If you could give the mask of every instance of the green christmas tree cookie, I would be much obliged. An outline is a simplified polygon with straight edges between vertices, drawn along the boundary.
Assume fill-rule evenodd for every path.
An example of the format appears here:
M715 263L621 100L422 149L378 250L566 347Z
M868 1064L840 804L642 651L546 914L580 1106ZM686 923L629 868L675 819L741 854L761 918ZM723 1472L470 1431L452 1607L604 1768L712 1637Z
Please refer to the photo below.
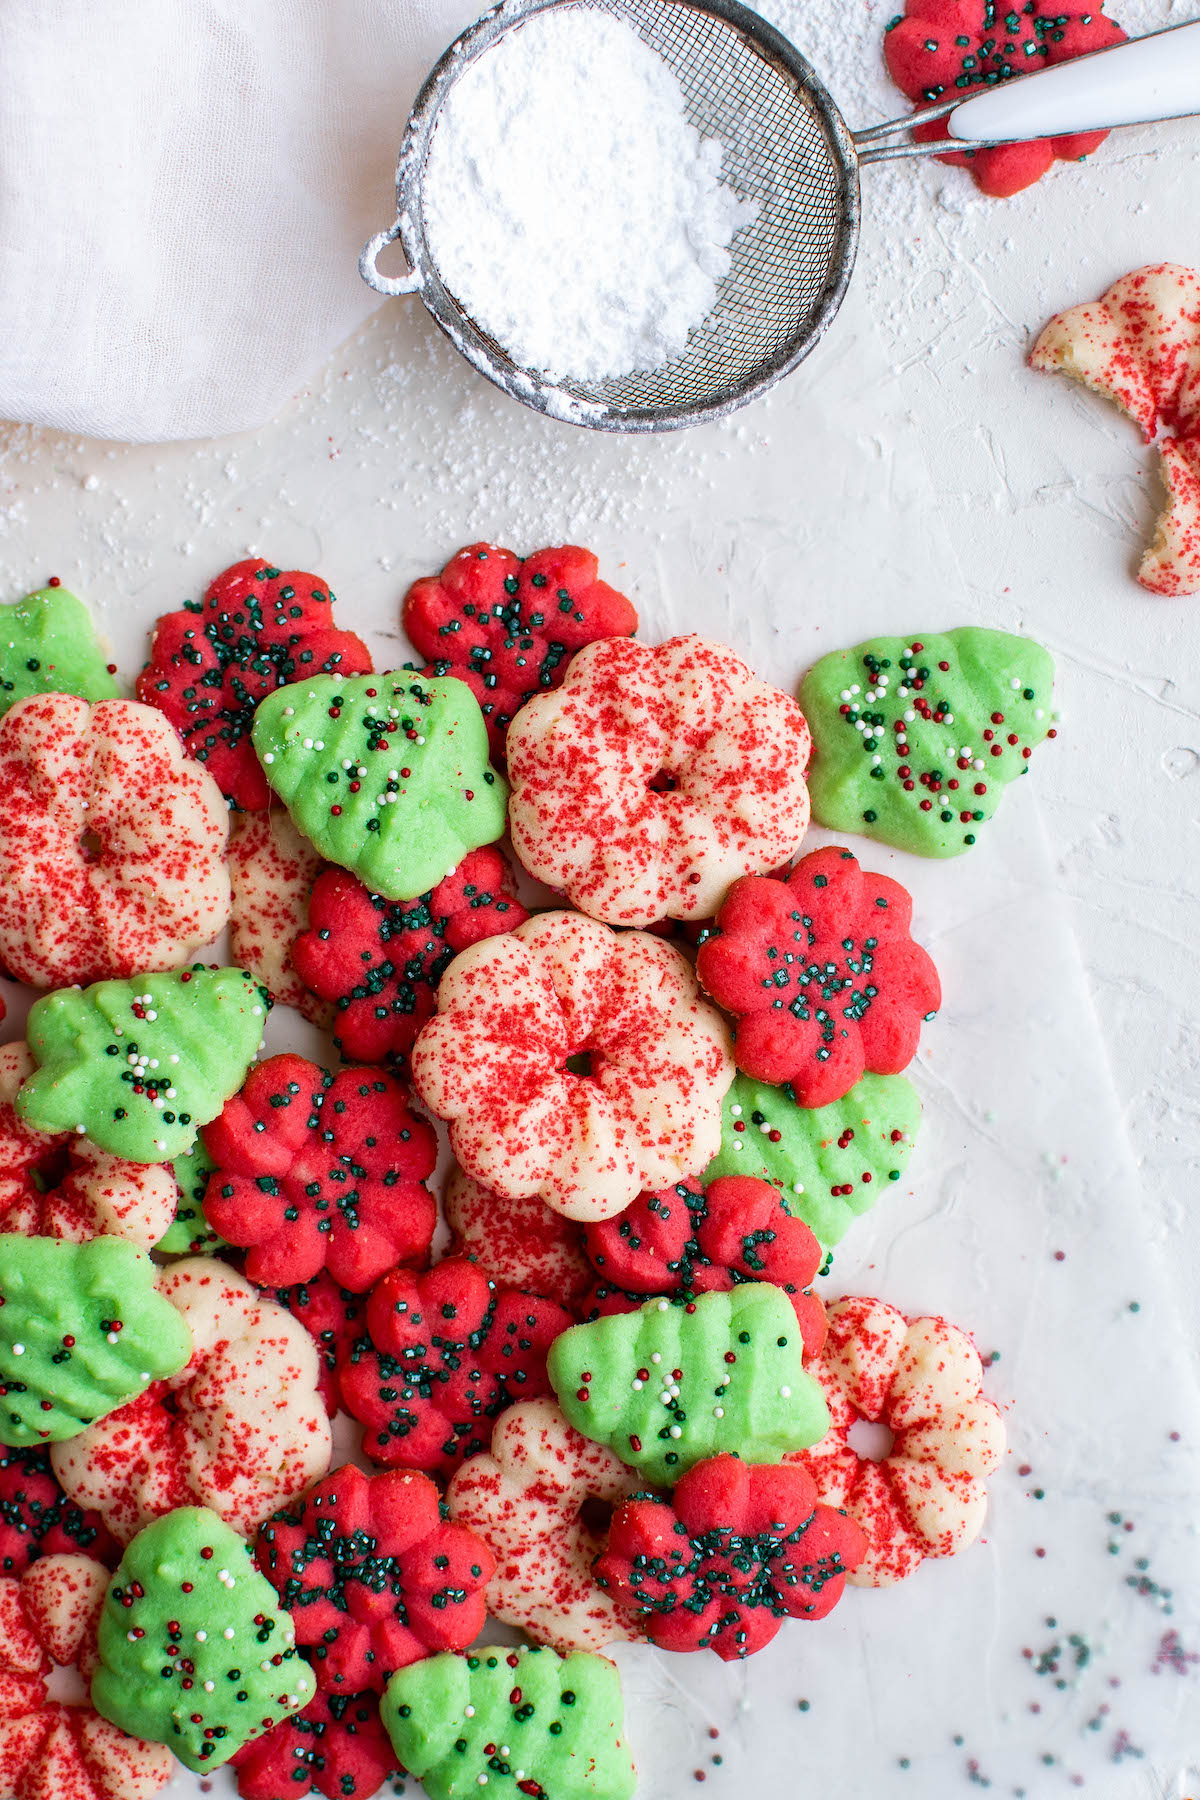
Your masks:
M789 1213L802 1219L825 1248L836 1246L855 1219L866 1213L901 1176L920 1127L921 1107L915 1088L905 1077L867 1074L841 1099L818 1109L798 1106L789 1087L771 1087L739 1072L723 1103L721 1148L704 1174L705 1185L721 1176L744 1175L767 1179L780 1188Z
M441 1653L402 1669L390 1679L381 1702L381 1715L400 1764L421 1781L430 1800L460 1800L494 1790L502 1796L528 1795L537 1800L633 1800L637 1777L624 1735L624 1709L617 1667L603 1656L577 1651L564 1656L549 1648L495 1648L468 1655Z
M877 639L823 657L803 680L799 700L812 732L814 752L809 781L813 818L830 829L858 832L921 855L944 858L962 854L976 842L979 828L993 816L1006 786L1026 771L1033 749L1053 732L1052 689L1054 670L1050 655L1031 639L969 626L941 635Z
M107 1591L98 1632L99 1663L92 1678L91 1701L99 1713L132 1736L166 1744L190 1770L207 1771L227 1761L243 1744L309 1703L316 1689L310 1670L296 1652L293 1624L271 1584L255 1567L250 1546L211 1510L183 1506L151 1522L130 1543Z
M70 693L92 702L117 697L119 690L85 605L65 588L47 587L0 609L0 717L24 697L47 692Z
M803 1342L794 1311L785 1293L769 1283L751 1282L685 1302L654 1298L636 1312L609 1315L567 1330L551 1345L547 1370L565 1417L585 1436L610 1446L617 1456L659 1485L670 1486L699 1461L723 1452L737 1453L748 1463L775 1463L788 1451L810 1447L824 1435L830 1421L820 1387L802 1367Z
M193 1351L191 1333L181 1314L156 1291L157 1268L146 1253L124 1239L101 1237L80 1244L58 1239L0 1233L0 1444L17 1447L67 1439L141 1394L151 1381L170 1377L186 1365Z
M142 975L56 991L37 1000L28 1017L28 1045L39 1066L17 1092L15 1110L31 1127L46 1132L78 1131L118 1156L137 1162L159 1162L183 1155L193 1144L199 1127L214 1118L241 1083L260 1046L270 997L248 972L237 968L209 968L198 964L189 969Z
M208 1254L225 1247L226 1242L208 1223L203 1211L203 1201L209 1175L215 1165L198 1137L192 1149L173 1160L173 1171L179 1191L179 1200L174 1220L155 1248L156 1252L168 1256Z
M467 685L451 677L430 679L410 671L353 677L321 676L278 689L258 704L252 738L270 785L285 803L296 826L326 858L353 871L370 890L392 900L409 900L434 888L471 850L495 841L505 831L508 785L489 765L487 733L482 711Z

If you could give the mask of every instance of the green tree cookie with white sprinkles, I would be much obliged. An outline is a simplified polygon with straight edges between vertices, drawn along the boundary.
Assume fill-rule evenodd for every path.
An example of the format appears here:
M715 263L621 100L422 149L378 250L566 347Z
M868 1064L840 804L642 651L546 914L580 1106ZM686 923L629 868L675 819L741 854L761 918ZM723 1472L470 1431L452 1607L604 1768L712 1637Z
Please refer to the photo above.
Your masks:
M1005 788L1026 770L1034 748L1054 733L1052 705L1053 663L1048 653L1029 638L968 626L942 635L878 638L822 658L803 680L799 700L812 732L814 752L808 780L814 820L834 830L855 831L920 855L943 858L960 855L976 844L979 828L993 817Z
M0 1233L0 1444L16 1447L66 1440L141 1394L151 1382L174 1375L187 1364L193 1349L191 1332L179 1311L156 1291L157 1268L148 1255L125 1239L102 1237L83 1242Z
M705 1186L721 1176L746 1175L769 1180L780 1189L790 1214L803 1220L825 1248L836 1246L855 1219L863 1215L899 1180L916 1141L922 1106L914 1086L903 1076L866 1075L840 1100L819 1108L799 1107L788 1087L773 1087L739 1072L723 1103L721 1148L703 1176Z
M242 1745L308 1704L316 1689L310 1669L297 1654L291 1617L279 1607L276 1591L254 1565L251 1547L211 1510L183 1506L151 1522L130 1542L108 1588L98 1631L99 1662L92 1679L90 1700L99 1713L130 1735L166 1744L190 1770L207 1771L227 1761Z
M394 901L410 900L437 886L470 851L497 840L506 828L508 784L489 764L487 731L481 708L466 684L452 677L428 678L410 670L357 677L321 676L276 690L261 702L254 716L253 741L269 783L285 804L297 828L327 859L353 871L372 892Z
M195 965L191 968L96 983L85 989L59 989L36 1002L28 1018L28 1045L39 1067L21 1086L15 1100L16 1111L32 1128L51 1133L76 1130L115 1155L137 1162L162 1162L183 1155L193 1146L199 1127L213 1119L241 1084L260 1047L270 996L246 970Z
M35 694L60 691L93 702L119 697L119 689L86 607L75 595L61 587L46 587L0 609L0 718L19 701Z
M461 1800L496 1788L501 1796L528 1795L534 1800L633 1800L637 1776L624 1734L624 1709L617 1667L603 1656L577 1651L564 1656L549 1648L493 1648L466 1655L443 1653L408 1666L391 1677L381 1703L381 1716L400 1764L421 1781L430 1800Z
M803 1367L803 1340L791 1302L782 1290L766 1282L752 1282L685 1300L652 1299L637 1311L609 1315L567 1330L554 1341L548 1357L548 1374L566 1419L585 1436L604 1444L657 1485L670 1486L699 1461L723 1452L737 1453L748 1463L777 1463L785 1453L815 1445L828 1429L829 1417L821 1389Z

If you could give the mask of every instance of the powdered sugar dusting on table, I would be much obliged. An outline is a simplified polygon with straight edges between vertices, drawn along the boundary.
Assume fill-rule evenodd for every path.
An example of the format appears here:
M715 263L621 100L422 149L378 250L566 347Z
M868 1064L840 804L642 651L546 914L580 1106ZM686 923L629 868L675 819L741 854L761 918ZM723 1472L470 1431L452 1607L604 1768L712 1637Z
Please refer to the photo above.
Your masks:
M711 312L735 232L755 218L757 209L720 180L723 148L718 138L703 139L688 121L679 81L661 57L625 22L585 5L536 15L505 35L459 77L446 98L433 137L423 185L425 223L437 270L464 308L521 366L560 378L597 380L661 366L684 349L689 334Z

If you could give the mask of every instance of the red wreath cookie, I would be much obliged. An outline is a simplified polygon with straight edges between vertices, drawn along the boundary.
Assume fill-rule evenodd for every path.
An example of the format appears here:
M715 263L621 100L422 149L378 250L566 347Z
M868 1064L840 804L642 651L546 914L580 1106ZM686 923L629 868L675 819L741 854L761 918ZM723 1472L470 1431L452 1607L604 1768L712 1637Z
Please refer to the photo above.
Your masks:
M170 1165L133 1163L113 1155L75 1133L46 1134L33 1130L17 1116L13 1104L17 1090L36 1065L23 1042L0 1046L0 1230L61 1238L79 1242L101 1235L125 1237L147 1251L157 1244L173 1223L179 1191Z
M392 1673L428 1655L467 1648L486 1622L484 1592L496 1566L488 1546L467 1527L442 1520L438 1487L428 1476L406 1469L366 1475L350 1464L330 1473L299 1500L274 1514L258 1531L255 1558L294 1620L297 1644L307 1647L319 1687L348 1694L383 1691Z
M782 1289L791 1299L803 1337L805 1357L818 1356L825 1341L824 1308L809 1287L823 1263L823 1250L807 1225L789 1215L778 1190L771 1182L753 1177L720 1177L705 1188L698 1182L684 1183L660 1192L642 1194L622 1215L584 1227L587 1252L605 1287L594 1291L587 1310L603 1313L638 1309L648 1295L725 1291L743 1280L765 1280Z
M840 1099L867 1072L895 1075L907 1067L917 1049L921 1026L941 1005L940 983L931 958L909 935L913 902L905 889L889 878L864 872L850 851L828 846L803 858L783 881L752 876L734 884L697 956L697 973L704 988L737 1019L734 1053L739 1069L771 1085L789 1084L799 1105L816 1109Z
M436 992L442 973L457 952L478 941L515 928L530 916L516 898L512 872L500 849L489 846L471 852L435 889L413 901L393 902L372 893L348 871L329 868L316 879L308 903L309 928L297 937L290 954L301 982L334 1006L334 1040L347 1058L370 1063L405 1059L422 1025L436 1011Z
M688 920L711 916L734 878L775 868L795 855L809 823L809 804L805 776L810 750L809 729L794 699L762 682L726 647L689 634L653 648L625 638L594 644L577 655L560 690L528 701L509 733L510 823L514 848L529 873L563 893L585 914L614 925L647 925L666 918Z
M925 1557L951 1556L972 1543L982 1528L987 1506L986 1479L999 1465L1005 1450L1005 1427L997 1405L981 1393L984 1367L967 1334L937 1316L910 1320L885 1301L847 1297L829 1307L827 1348L812 1370L825 1392L832 1423L827 1436L812 1448L784 1459L804 1466L814 1478L821 1499L844 1510L866 1533L867 1550L851 1580L855 1585L888 1586L910 1575ZM849 1432L861 1420L887 1427L893 1438L887 1454L877 1461L858 1457Z
M86 1556L62 1554L44 1556L20 1578L0 1578L0 1792L17 1800L146 1800L169 1780L177 1765L165 1746L129 1737L85 1704L68 1704L49 1699L49 1680L54 1667L77 1667L86 1681L95 1665L95 1629L110 1577L107 1568Z
M455 675L469 685L479 701L487 723L492 757L502 768L508 727L518 708L532 695L560 685L574 653L595 640L632 635L638 624L637 612L626 598L597 578L598 561L590 551L571 546L541 550L522 560L506 549L477 543L458 552L436 577L421 578L410 587L403 605L403 626L420 655L429 661L427 673Z
M282 685L321 673L355 675L372 671L370 651L354 633L333 626L333 596L318 577L301 571L282 571L252 558L229 567L210 584L203 601L162 616L155 627L149 662L138 680L138 698L160 709L176 728L189 755L205 765L226 796L245 811L268 806L270 793L251 741L252 718L259 701Z
M1063 372L1119 406L1137 423L1147 441L1155 439L1168 496L1152 541L1142 556L1137 579L1148 590L1171 597L1200 590L1200 274L1178 265L1160 264L1133 271L1113 284L1097 302L1076 306L1053 318L1040 334L1029 359L1034 370Z
M424 1261L436 1226L436 1204L423 1183L436 1163L436 1137L431 1125L410 1110L407 1088L386 1070L349 1068L337 1074L287 1052L254 1066L241 1090L203 1132L205 1146L215 1165L206 1189L203 1209L210 1225L229 1242L248 1249L246 1271L251 1281L267 1287L308 1281L326 1267L335 1282L361 1293L398 1261Z
M302 1711L287 1717L262 1736L247 1743L230 1758L242 1800L300 1800L312 1790L324 1795L326 1800L367 1800L396 1771L396 1758L380 1717L378 1698L373 1692L354 1695L319 1691Z
M333 1008L308 989L291 964L293 942L307 928L310 887L324 866L322 856L302 837L281 805L257 811L232 814L228 851L232 896L230 932L233 963L248 970L267 988L275 1003L294 1007L316 1025L326 1030L333 1021Z
M918 106L944 99L969 98L974 90L1099 50L1125 39L1126 33L1099 10L1040 13L1032 3L1002 14L989 0L906 0L905 13L890 24L884 40L885 61L894 83ZM1102 130L947 154L941 160L970 167L978 188L991 197L1009 197L1039 180L1057 159L1078 161L1098 148L1109 133ZM918 142L946 139L946 122L939 120L913 129Z
M536 1195L516 1200L505 1199L482 1186L461 1169L451 1171L444 1197L445 1217L451 1232L451 1254L468 1256L481 1264L499 1284L550 1297L574 1313L580 1308L593 1281L592 1267L585 1252L582 1226L546 1206Z
M669 1500L639 1495L618 1508L612 1519L607 1550L596 1560L597 1577L616 1599L641 1613L646 1633L658 1647L682 1652L711 1648L725 1661L742 1659L771 1641L785 1618L814 1621L827 1616L842 1595L847 1575L857 1566L865 1547L864 1535L850 1519L817 1501L817 1489L798 1467L748 1466L734 1455L722 1455L695 1465L677 1484Z
M24 1448L0 1447L0 1575L19 1576L39 1557L61 1553L86 1556L114 1567L121 1551L96 1512L84 1511L69 1500L53 1474L47 1445Z
M155 709L119 699L90 705L70 695L53 693L27 698L0 719L0 961L14 977L40 988L67 986L174 966L217 937L230 917L230 888L225 856L228 831L227 808L214 781L185 757L175 733Z
M338 1377L345 1406L364 1425L363 1450L375 1463L449 1474L462 1460L488 1447L492 1419L513 1401L549 1393L545 1359L552 1340L575 1322L564 1309L541 1297L499 1288L472 1262L448 1258L423 1277L398 1268L375 1288L367 1305L367 1333L355 1341L339 1360Z

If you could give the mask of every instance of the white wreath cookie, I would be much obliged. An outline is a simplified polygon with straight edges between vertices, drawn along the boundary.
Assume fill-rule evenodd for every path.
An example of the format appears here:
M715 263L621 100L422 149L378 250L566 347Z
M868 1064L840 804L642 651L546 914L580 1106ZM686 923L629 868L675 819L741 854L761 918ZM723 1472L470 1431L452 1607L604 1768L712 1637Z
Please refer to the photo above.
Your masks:
M181 1311L193 1335L194 1353L183 1370L53 1449L53 1470L70 1500L100 1514L111 1533L125 1544L149 1521L179 1506L208 1506L243 1536L252 1536L257 1524L327 1471L331 1452L330 1425L318 1390L319 1352L305 1327L233 1270L211 1258L187 1258L163 1272L158 1290Z
M584 1227L554 1211L535 1195L515 1200L500 1198L457 1167L450 1173L444 1196L444 1213L452 1237L446 1254L468 1256L477 1262L497 1284L548 1297L572 1312L578 1312L597 1277L584 1249Z
M450 964L439 985L438 1014L423 1027L410 1057L414 1084L427 1105L449 1123L451 1147L462 1168L504 1199L536 1195L566 1217L594 1221L620 1212L643 1190L659 1190L702 1171L720 1146L721 1103L734 1075L728 1026L701 996L693 970L679 951L650 934L617 931L578 914L557 912L534 916L512 932L471 945Z
M809 802L805 778L810 749L809 730L795 699L759 681L731 649L689 635L652 647L624 638L593 643L575 655L561 688L526 701L508 730L511 839L524 866L590 916L613 924L646 925L666 919L702 919L713 915L735 878L772 871L795 854L809 825Z
M291 965L291 950L296 939L308 926L308 899L313 882L325 865L320 853L302 837L281 805L259 811L238 813L231 816L228 856L232 893L230 929L233 960L267 987L275 1002L295 1008L316 1025L327 1029L333 1022L335 1008L309 991Z
M539 1399L514 1405L497 1418L489 1454L472 1457L456 1472L446 1493L452 1519L480 1534L496 1557L496 1572L486 1592L489 1613L559 1651L600 1651L610 1643L642 1637L635 1614L619 1606L596 1582L591 1563L604 1547L605 1533L594 1529L583 1510L590 1501L612 1509L644 1484L606 1447L588 1440L572 1428L551 1399Z
M924 1558L954 1555L978 1538L987 1509L985 1480L998 1466L1005 1452L1006 1432L998 1407L981 1393L984 1366L966 1333L936 1316L910 1320L889 1304L876 1299L844 1298L828 1308L828 1338L821 1359L809 1367L825 1391L833 1424L818 1445L784 1459L802 1463L815 1480L820 1500L849 1514L868 1537L867 1555L849 1580L859 1586L889 1586L911 1574ZM894 1437L888 1454L878 1461L860 1458L848 1439L852 1428L862 1420L887 1427Z

